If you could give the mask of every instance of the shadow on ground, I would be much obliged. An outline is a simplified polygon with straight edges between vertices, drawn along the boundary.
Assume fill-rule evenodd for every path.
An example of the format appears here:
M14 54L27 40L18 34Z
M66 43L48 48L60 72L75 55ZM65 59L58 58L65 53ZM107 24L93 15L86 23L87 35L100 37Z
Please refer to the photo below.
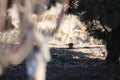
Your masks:
M87 53L85 53L78 51L74 51L74 49L57 48L51 48L50 50L52 57L51 61L48 63L47 70L47 80L120 80L120 75L119 77L120 71L120 65L105 65L102 63L105 61L98 58L93 58L95 57L90 58L91 55ZM9 67L1 77L0 80L25 80L27 79L25 65L24 63L23 63L18 66L14 67Z

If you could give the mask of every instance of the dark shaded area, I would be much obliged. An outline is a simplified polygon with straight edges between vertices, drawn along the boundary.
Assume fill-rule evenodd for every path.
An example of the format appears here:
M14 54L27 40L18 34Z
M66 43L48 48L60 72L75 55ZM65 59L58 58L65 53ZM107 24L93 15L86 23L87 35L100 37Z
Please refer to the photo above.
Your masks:
M14 27L11 21L11 17L7 15L10 13L8 13L8 9L12 8L13 4L14 4L14 0L7 0L6 5L7 3L6 7L7 5L6 13L5 11L6 14L4 26L2 30L3 31L8 31L14 29ZM4 5L4 7L5 7L5 6Z
M49 0L48 8L49 10L52 6L56 6L56 0Z
M48 63L47 70L47 80L120 80L119 73L120 75L120 65L103 65L103 60L96 58L91 58L87 57L90 56L89 54L80 52L81 51L72 51L71 49L59 48L52 48L50 49L52 57L52 58L50 62ZM1 80L27 80L27 78L25 66L25 62L23 62L23 63L15 67L10 67L8 68L0 79ZM80 58L75 58L73 57L77 56Z
M0 78L0 80L26 80L27 78L26 70L25 66L25 62L23 62L23 63L17 66L11 66L6 69L4 73Z
M107 42L107 47L108 53L107 60L106 58L107 63L118 63L118 61L120 54L120 36L117 34L120 34L120 7L119 3L120 5L120 0L70 0L70 6L68 10L69 15L70 14L74 14L79 16L81 21L85 22L87 25L87 31L91 33L90 34L96 38L101 39L102 39Z
M11 8L14 2L14 0L7 0L7 9Z
M106 25L112 28L116 28L120 25L119 20L120 22L120 1L118 0L113 0L115 1L111 0L70 0L70 7L68 11L68 13L72 13L77 15L81 17L81 20L85 21L87 23L89 21L96 20L100 20L100 21L102 25ZM78 6L75 7L75 5L78 5ZM76 1L78 1L77 4L76 3ZM82 13L84 12L84 14L80 14Z

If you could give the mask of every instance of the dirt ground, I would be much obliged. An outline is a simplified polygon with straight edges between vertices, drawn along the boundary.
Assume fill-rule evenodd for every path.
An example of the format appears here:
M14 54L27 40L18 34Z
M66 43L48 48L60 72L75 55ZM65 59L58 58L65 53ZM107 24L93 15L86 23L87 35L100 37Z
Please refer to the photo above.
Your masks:
M52 57L51 61L48 63L47 70L47 80L120 80L120 75L119 77L120 71L120 65L107 65L103 64L106 56L106 51L104 47L105 46L97 45L95 46L97 47L84 46L79 46L81 47L75 46L74 49L68 49L67 46L50 45L51 49L50 49ZM0 80L27 80L26 70L24 62L23 63L15 67L10 66L0 78Z

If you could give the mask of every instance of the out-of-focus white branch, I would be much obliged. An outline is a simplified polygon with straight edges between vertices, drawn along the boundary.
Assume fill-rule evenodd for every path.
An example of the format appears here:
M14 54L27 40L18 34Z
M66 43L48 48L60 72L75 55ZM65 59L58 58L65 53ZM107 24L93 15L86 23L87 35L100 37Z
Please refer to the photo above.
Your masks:
M2 50L0 50L0 71L1 73L3 69L1 68L7 67L9 65L17 65L19 64L28 57L32 50L34 44L38 44L37 45L40 51L31 53L35 55L36 63L36 65L34 71L35 71L33 76L35 80L45 80L46 76L46 68L47 62L49 62L51 57L48 45L48 40L49 42L50 37L53 37L57 30L58 30L61 23L61 21L65 11L64 7L63 8L58 18L56 27L55 28L51 33L50 35L46 32L39 32L39 30L36 26L35 23L36 23L31 16L32 15L35 13L37 14L35 15L39 15L44 12L47 8L47 6L49 2L49 0L14 0L17 2L15 2L18 8L18 10L20 13L20 18L21 34L21 41L19 46L13 51L11 51L10 46L3 44L2 46L0 43L0 49L4 49ZM7 49L8 46L8 50L4 52L3 50ZM37 9L38 11L35 10ZM62 5L64 6L64 4Z
M32 71L35 71L34 76L35 80L45 80L46 76L46 67L48 60L49 62L51 57L50 54L48 44L48 42L51 36L52 38L56 32L59 28L63 15L65 11L63 10L65 10L64 7L63 8L58 18L56 27L55 28L50 35L46 32L42 31L40 33L39 30L36 26L35 24L33 30L33 31L35 43L39 46L40 50L40 51L37 52L36 57L36 69ZM44 3L43 4L45 3L49 3L48 2L44 2L45 0L44 1L42 0ZM46 9L42 9L40 10L44 10ZM42 4L43 3L41 3L38 5ZM43 6L42 8L44 8Z
M37 57L35 58L36 60L36 65L35 70L32 70L36 72L33 72L33 76L35 80L45 80L46 74L46 67L47 63L46 60L48 61L50 60L50 56L49 49L46 45L45 35L43 38L43 35L39 35L39 31L34 24L34 22L31 17L31 16L33 13L32 9L33 10L36 5L39 6L40 6L41 3L43 5L45 3L46 5L47 1L46 4L45 1L46 0L40 0L42 1L37 0L33 1L33 3L29 1L25 3L25 8L29 10L30 11L24 10L23 12L25 19L23 20L27 19L26 20L25 22L24 20L22 24L24 28L25 26L27 30L29 26L30 28L28 32L28 33L25 33L26 37L29 33L30 32L31 32L34 34L30 36L33 36L33 38L35 42L39 47L40 51L38 51L35 55L35 52L31 54L33 54ZM45 10L44 7L42 6L40 10L42 12ZM47 55L47 60L46 58ZM37 2L38 1L40 2ZM33 4L35 5L32 5Z

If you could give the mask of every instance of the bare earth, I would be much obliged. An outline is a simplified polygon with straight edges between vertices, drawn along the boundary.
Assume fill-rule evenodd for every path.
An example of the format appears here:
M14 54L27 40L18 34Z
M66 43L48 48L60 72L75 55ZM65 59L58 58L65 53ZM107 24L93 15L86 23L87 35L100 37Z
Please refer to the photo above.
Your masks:
M84 46L85 47L79 46L81 47L75 46L74 49L68 49L66 45L62 46L54 45L50 45L51 49L50 49L52 57L51 61L48 63L47 70L47 80L120 80L120 75L119 77L120 71L120 65L105 65L104 63L103 65L106 54L106 50L105 50L104 46L95 45L97 46L96 48L94 44L94 47ZM1 78L0 79L1 80L27 80L26 71L25 65L24 62L23 63L15 67L10 66L5 72Z

